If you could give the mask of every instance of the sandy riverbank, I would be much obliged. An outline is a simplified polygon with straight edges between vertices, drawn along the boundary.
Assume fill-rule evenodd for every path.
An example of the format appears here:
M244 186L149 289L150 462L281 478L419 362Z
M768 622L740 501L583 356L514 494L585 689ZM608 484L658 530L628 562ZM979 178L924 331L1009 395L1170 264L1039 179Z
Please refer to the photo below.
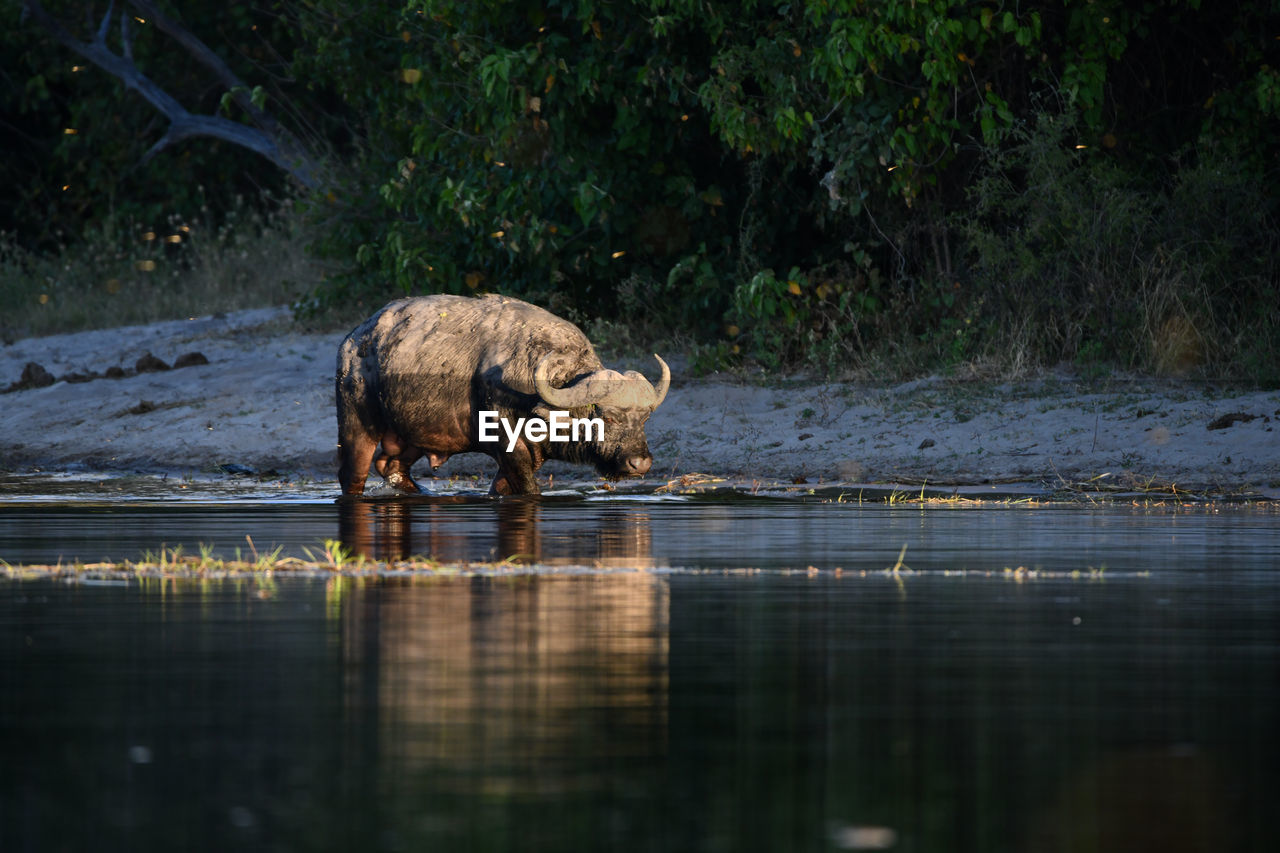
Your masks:
M724 377L690 377L672 357L675 375L669 399L651 418L648 433L656 463L648 479L656 482L691 473L779 481L960 484L996 482L1094 483L1280 496L1280 392L1236 389L1222 384L1149 379L1083 382L1070 376L1049 375L1023 382L989 383L926 379L895 385L795 382L760 384ZM334 357L342 333L300 332L285 309L261 309L187 320L22 340L0 348L0 388L19 380L27 363L38 363L59 382L0 395L0 466L9 471L56 470L217 474L227 467L294 474L335 484ZM448 461L439 476L491 475L496 466L485 456L470 453ZM134 374L136 364L147 352L168 364L195 351L209 363ZM543 471L584 481L592 476L587 469L549 466ZM77 382L61 379L71 374L103 374L114 366L128 375ZM653 373L653 363L624 365ZM419 462L420 480L432 482Z

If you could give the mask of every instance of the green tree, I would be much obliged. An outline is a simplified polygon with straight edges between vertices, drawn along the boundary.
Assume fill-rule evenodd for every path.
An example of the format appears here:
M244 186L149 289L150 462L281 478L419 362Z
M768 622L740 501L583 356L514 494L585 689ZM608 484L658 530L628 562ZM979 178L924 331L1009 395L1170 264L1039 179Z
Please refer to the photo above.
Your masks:
M1038 359L1072 358L1109 320L1086 304L1099 291L1133 293L1125 272L1046 279L1030 274L1013 300L1005 276L1012 257L1044 248L1028 243L1023 195L1051 198L1098 175L1116 192L1089 196L1087 210L1160 208L1133 239L1154 254L1201 259L1186 268L1215 329L1275 291L1265 223L1274 222L1280 133L1280 0L1252 6L1183 0L1062 0L1058 2L820 0L809 2L411 0L401 7L336 0L282 1L261 12L234 7L230 28L213 5L183 7L183 25L208 39L240 80L263 80L262 88L215 85L174 46L143 29L137 33L133 61L195 114L222 109L239 124L261 130L263 103L326 155L323 187L310 195L320 251L343 269L315 291L316 304L370 303L403 292L501 290L588 315L661 320L766 362L838 361L874 350L919 345L942 361L993 350L1013 325L1052 322L1063 311L1079 328L1036 353ZM58 70L51 40L8 32L5 71L18 84L4 96L16 150L35 138L49 144L50 156L23 154L41 177L11 176L32 203L11 216L29 228L40 203L60 222L93 222L108 205L132 212L195 202L248 182L280 184L278 169L224 143L183 143L139 166L165 132L156 110L105 76ZM1260 229L1219 228L1209 250L1169 252L1167 235L1191 233L1180 198L1214 199L1219 219ZM1089 227L1059 227L1053 206L1035 206L1037 234L1074 258L1088 257ZM1243 263L1249 286L1205 285L1208 270ZM1061 155L1030 161L1040 127L1054 127ZM1244 181L1218 182L1205 159L1232 156ZM1230 186L1262 187L1245 208ZM1274 341L1273 333L1252 325L1242 340ZM59 21L82 18L59 4Z

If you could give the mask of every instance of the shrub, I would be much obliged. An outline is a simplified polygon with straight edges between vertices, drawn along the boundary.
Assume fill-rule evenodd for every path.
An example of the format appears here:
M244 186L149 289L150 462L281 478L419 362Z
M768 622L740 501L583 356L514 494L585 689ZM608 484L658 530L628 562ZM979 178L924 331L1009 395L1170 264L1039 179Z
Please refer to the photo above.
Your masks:
M148 223L108 220L81 238L43 253L26 249L12 234L0 234L0 303L7 307L0 321L0 340L172 319L236 308L287 305L313 286L320 269L306 252L307 233L292 205L268 200L251 204L242 201L215 226L197 218Z
M965 285L979 305L984 324L969 355L999 356L1002 350L1028 350L1036 364L1075 360L1162 372L1223 371L1235 363L1259 378L1280 350L1275 313L1256 309L1275 300L1280 245L1274 199L1268 196L1267 182L1231 144L1206 140L1182 152L1166 175L1136 175L1106 152L1076 147L1079 131L1068 116L1041 114L1033 125L1017 131L1012 147L989 150L969 191L970 207L954 217L969 267ZM1010 340L1011 329L1023 330L1023 340Z
M403 5L319 0L268 10L234 9L226 49L238 67L277 71L259 93L330 155L325 187L308 200L313 249L337 268L301 304L310 310L360 311L403 293L503 291L575 316L685 334L699 342L699 363L740 359L832 369L887 363L898 373L981 360L1027 366L1061 360L1177 371L1191 367L1256 373L1274 360L1276 154L1280 152L1280 83L1271 24L1280 4L1210 4L1195 0L1069 0L999 5L950 0L921 3L598 0L408 0ZM118 131L145 125L150 108L102 78L51 67L63 49L22 32L5 34L7 70L24 83L0 98L16 118L9 175L24 203L15 207L29 250L44 249L45 219L91 234L193 208L195 176L218 174L215 222L238 187L259 182L263 161L192 140L168 167L129 168L155 140ZM198 70L169 41L139 33L138 60L195 108L212 106ZM206 35L219 31L224 6L196 2L183 17ZM121 122L87 121L108 112Z

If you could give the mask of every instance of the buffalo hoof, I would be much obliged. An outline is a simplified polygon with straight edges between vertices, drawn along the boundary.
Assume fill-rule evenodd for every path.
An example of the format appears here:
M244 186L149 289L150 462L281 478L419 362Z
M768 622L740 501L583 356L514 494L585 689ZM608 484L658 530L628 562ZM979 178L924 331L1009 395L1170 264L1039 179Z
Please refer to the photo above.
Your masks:
M410 494L421 494L422 491L418 484L408 474L401 471L393 471L384 478L386 483L398 491Z

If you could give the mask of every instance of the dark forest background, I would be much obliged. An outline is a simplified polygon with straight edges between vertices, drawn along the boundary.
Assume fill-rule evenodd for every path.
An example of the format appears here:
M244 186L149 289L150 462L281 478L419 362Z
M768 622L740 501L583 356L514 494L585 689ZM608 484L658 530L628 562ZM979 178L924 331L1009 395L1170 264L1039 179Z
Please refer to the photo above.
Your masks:
M6 337L127 320L140 308L201 294L227 308L253 301L295 301L303 316L353 318L400 293L501 291L545 304L617 343L679 337L702 368L736 364L909 372L978 365L1010 374L1051 364L1275 381L1280 374L1280 4L1181 0L713 2L654 0L551 2L119 2L4 0L0 45L0 327Z

